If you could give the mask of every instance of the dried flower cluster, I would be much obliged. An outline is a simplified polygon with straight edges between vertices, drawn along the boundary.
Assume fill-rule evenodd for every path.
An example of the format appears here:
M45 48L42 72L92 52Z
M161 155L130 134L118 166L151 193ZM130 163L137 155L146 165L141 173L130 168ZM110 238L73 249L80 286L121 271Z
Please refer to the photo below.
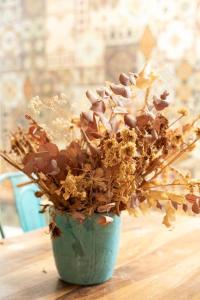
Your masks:
M32 182L38 184L40 191L37 196L46 195L55 208L71 214L82 222L86 216L95 212L104 213L99 222L103 224L111 222L112 218L108 217L105 213L112 212L119 215L121 211L127 210L132 214L137 215L139 211L145 212L151 208L156 208L165 211L163 223L169 227L176 211L179 208L186 212L192 211L198 214L200 210L200 181L193 180L189 174L184 174L171 166L184 155L193 150L196 143L200 138L200 129L194 127L199 118L184 124L180 120L186 117L187 113L185 110L179 110L177 119L170 123L168 119L162 112L169 106L168 92L164 91L159 95L152 95L152 87L157 78L146 66L140 73L120 74L119 79L119 84L107 83L107 87L97 90L95 94L87 90L86 95L91 104L89 111L81 113L80 117L72 120L74 125L80 129L81 137L73 141L65 148L61 150L56 145L48 136L44 129L30 116L26 116L30 124L28 133L20 129L11 137L11 153L1 152L1 156L11 164L29 176ZM140 110L134 111L138 90L142 90L144 94L144 100ZM51 224L51 227L57 230L55 226Z
M68 143L73 140L75 134L73 125L70 121L71 117L74 113L78 109L76 104L71 102L68 97L63 94L62 93L59 97L57 96L50 98L46 98L42 99L37 96L31 99L29 106L29 111L33 118L44 128L50 138L60 147L64 146Z

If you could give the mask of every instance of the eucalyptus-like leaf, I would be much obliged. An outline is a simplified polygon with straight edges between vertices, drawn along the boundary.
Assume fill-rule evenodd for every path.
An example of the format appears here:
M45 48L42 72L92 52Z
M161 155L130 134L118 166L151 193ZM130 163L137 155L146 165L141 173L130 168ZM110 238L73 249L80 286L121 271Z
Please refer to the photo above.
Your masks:
M125 114L124 119L125 124L129 127L131 128L135 128L136 126L136 119L132 116L129 114Z
M86 92L87 99L88 98L91 103L92 104L98 101L98 98L92 91L88 90Z
M110 120L110 122L112 129L113 132L116 133L118 132L121 122L115 114Z
M100 119L101 122L109 134L110 133L112 132L112 127L109 120L107 118L103 113L98 113L98 115Z
M106 106L104 102L105 101L99 100L101 101L98 101L92 104L91 110L92 110L97 113L104 113L106 110Z
M131 88L127 87L121 85L111 84L110 87L113 92L117 95L120 95L126 98L130 98L132 94L130 89Z
M81 116L86 120L89 122L93 122L94 120L94 113L91 111L87 111L89 112L82 112Z
M147 125L148 123L152 123L154 119L154 117L152 113L147 113L149 112L145 113L136 117L136 125L139 126L137 127L141 129Z
M127 86L128 85L130 81L129 80L129 76L124 73L121 73L119 76L119 80L121 84Z
M158 98L154 96L153 98L153 102L154 106L158 112L159 111L164 110L165 108L169 106L169 102L165 100L159 99Z

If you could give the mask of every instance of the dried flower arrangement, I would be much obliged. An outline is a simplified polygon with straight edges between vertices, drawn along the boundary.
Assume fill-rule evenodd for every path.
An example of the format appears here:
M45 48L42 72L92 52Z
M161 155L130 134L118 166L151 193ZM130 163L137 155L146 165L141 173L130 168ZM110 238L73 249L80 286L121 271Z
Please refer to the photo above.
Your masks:
M119 84L107 83L106 88L98 89L95 94L87 90L86 95L91 104L89 111L81 113L79 118L72 120L74 126L80 129L80 137L74 140L64 149L60 150L56 144L49 138L46 132L30 115L25 115L30 124L28 132L20 129L11 136L11 152L0 151L0 155L13 166L28 175L32 182L36 183L41 190L35 194L39 197L46 195L53 206L57 209L70 214L75 218L81 221L87 216L96 212L102 213L98 223L105 224L112 222L112 218L107 215L108 211L118 215L124 210L128 210L132 215L137 215L139 211L145 212L151 208L157 208L166 212L162 223L169 227L174 219L177 208L186 211L192 211L197 214L200 212L200 181L192 179L189 174L184 174L171 166L185 154L192 151L200 137L200 129L194 126L199 117L185 124L178 122L188 114L185 109L180 110L178 118L170 123L168 119L162 112L169 106L167 91L163 91L160 96L152 95L151 90L154 83L158 78L146 66L139 74L132 73L126 74L122 73L119 77ZM133 107L137 101L136 90L141 90L145 93L142 107L133 113ZM51 223L49 228L56 233L57 227ZM42 209L43 211L51 204L46 204Z

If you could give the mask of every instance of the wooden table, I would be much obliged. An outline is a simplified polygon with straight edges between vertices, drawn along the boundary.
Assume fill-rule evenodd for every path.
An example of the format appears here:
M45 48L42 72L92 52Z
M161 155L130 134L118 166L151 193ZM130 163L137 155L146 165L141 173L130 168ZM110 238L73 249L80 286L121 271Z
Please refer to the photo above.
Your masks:
M101 285L90 287L83 287L66 284L59 280L52 256L50 240L46 229L41 230L25 234L23 236L1 242L0 247L0 300L26 300L39 299L44 300L49 299L66 300L71 299L94 300L118 300L122 299L127 300L200 300L200 218L185 217L179 216L174 229L170 230L166 229L161 223L162 215L153 213L147 216L136 219L127 216L123 216L123 227L121 241L121 247L118 261L113 278L107 282Z

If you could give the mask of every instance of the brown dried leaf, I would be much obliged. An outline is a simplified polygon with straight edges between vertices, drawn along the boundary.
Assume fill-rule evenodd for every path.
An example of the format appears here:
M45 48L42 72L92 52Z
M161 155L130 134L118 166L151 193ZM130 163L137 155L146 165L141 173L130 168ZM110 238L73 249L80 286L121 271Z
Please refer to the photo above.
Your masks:
M188 210L188 206L185 204L183 204L182 207L184 212L187 212Z
M57 226L55 222L51 222L49 225L49 229L51 236L52 239L54 239L60 236L61 235L61 231L58 226Z
M121 73L119 76L119 80L121 84L127 86L129 83L129 76L124 73Z
M117 95L120 95L126 98L130 98L132 94L130 88L128 87L123 86L114 84L111 84L110 87L113 92Z
M153 98L153 102L154 106L158 112L159 111L164 110L165 108L169 106L169 102L164 100L158 99L158 98L154 96Z
M104 113L106 111L106 107L104 101L100 100L101 101L98 101L92 104L91 110L92 110L97 113Z
M112 95L111 94L108 90L107 88L98 88L96 91L99 96L103 98L109 98L107 97Z
M200 199L200 196L197 196L193 194L186 194L185 197L187 201L193 204L198 200Z
M104 226L109 224L113 222L113 218L112 217L101 215L103 216L100 216L98 220L98 224L103 225L104 225Z
M121 119L120 121L116 115L115 115L110 119L110 123L112 128L112 132L117 133L119 129L121 123Z
M192 210L195 214L199 214L200 212L200 206L195 202L192 206Z
M129 114L127 114L124 116L124 120L125 124L131 128L135 128L136 124L136 119Z
M160 96L160 97L162 100L166 100L166 99L169 95L169 93L166 89Z
M47 143L42 145L41 145L38 150L40 152L46 152L44 151L48 152L49 156L52 157L57 157L57 156L59 152L59 150L56 144L52 143Z
M98 150L96 146L92 144L92 141L91 143L86 133L82 128L81 131L83 138L87 144L89 149L90 149L91 154L96 156L98 154Z
M114 207L116 206L116 203L109 203L105 205L103 205L98 207L97 210L99 213L108 212Z
M92 104L98 101L98 97L92 92L89 90L87 90L86 93L87 98L88 98L91 103Z
M171 224L167 215L165 215L163 219L163 222L162 222L165 226L169 228L170 226L171 228Z
M140 73L139 73L137 78L136 79L136 86L141 89L146 89L152 86L153 83L157 78L154 73L150 71L149 65L147 64Z
M161 130L162 129L167 129L168 125L168 120L162 115L157 115L154 120L153 124L153 128L159 133Z
M109 121L105 116L104 114L100 113L98 113L98 115L100 119L101 122L109 134L110 133L112 132L112 127Z
M94 120L94 113L91 111L87 111L89 112L82 112L81 117L80 123L82 119L84 119L88 121L89 122L93 122Z
M145 114L140 115L136 117L136 125L139 126L137 127L141 129L149 123L151 123L154 121L154 117L153 114L149 113L145 113Z

